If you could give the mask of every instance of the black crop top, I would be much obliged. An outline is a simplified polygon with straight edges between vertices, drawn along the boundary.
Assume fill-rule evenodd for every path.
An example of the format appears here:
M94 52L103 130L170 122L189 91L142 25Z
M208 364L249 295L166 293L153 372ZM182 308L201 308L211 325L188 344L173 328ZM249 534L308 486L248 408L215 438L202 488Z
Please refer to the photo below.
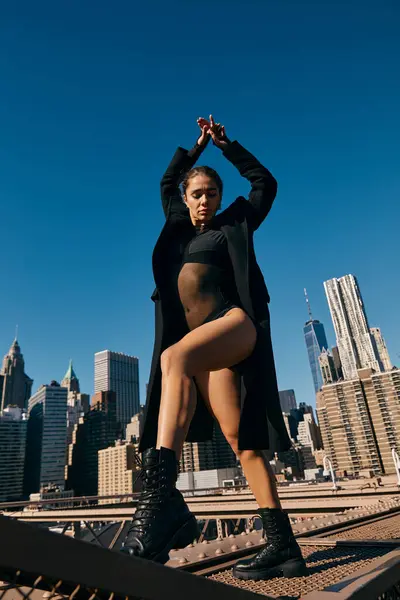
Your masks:
M235 280L226 238L223 232L213 229L207 229L203 230L197 229L195 235L188 243L185 248L180 272L178 278L178 289L180 300L184 309L187 322L190 330L202 324L209 314L230 304L240 306Z
M231 262L228 250L226 237L221 231L209 229L203 231L197 228L195 237L186 245L182 264L189 263L198 263L211 265L228 271L232 270Z

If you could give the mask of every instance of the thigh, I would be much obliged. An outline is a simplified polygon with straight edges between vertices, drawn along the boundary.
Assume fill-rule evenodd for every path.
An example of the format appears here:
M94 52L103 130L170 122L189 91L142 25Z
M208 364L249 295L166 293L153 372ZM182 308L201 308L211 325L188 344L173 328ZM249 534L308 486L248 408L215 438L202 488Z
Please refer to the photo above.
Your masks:
M232 370L227 368L212 372L206 372L196 375L195 380L206 405L211 413L218 422L226 438L231 438L238 435L240 416L240 376Z
M234 308L224 316L216 320L202 325L187 334L179 342L167 349L168 356L170 364L180 365L189 376L194 376L198 373L217 371L230 367L247 358L252 352L256 343L257 331L252 321L242 309Z

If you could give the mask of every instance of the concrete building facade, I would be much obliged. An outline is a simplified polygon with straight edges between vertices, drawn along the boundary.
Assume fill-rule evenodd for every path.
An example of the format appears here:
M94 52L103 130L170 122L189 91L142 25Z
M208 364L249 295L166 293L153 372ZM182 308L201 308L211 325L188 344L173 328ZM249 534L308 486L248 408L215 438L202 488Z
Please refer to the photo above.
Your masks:
M235 454L226 440L218 423L215 423L214 427L213 436L211 440L199 442L185 442L180 461L180 472L202 471L235 467L237 463L237 459Z
M116 397L115 392L99 392L93 396L90 410L83 416L79 418L79 422L75 425L72 435L72 440L68 447L67 460L65 475L67 482L67 488L75 490L76 495L97 495L98 489L98 451L113 446L121 433L120 426L116 419Z
M140 471L139 463L137 458L138 454L138 445L118 440L113 447L108 447L98 452L98 495L104 496L111 495L120 495L127 494L140 490L141 484L138 478ZM111 500L104 500L99 503L109 503ZM119 502L118 498L113 502Z
M312 413L304 413L304 420L299 422L298 427L298 433L297 438L298 442L303 446L309 446L313 453L317 450L322 448L322 441L319 427L315 421Z
M338 376L338 380L342 380L344 378L342 366L340 358L339 351L337 346L332 346L331 351L333 359L336 372Z
M283 413L283 417L287 432L291 440L295 440L297 437L298 422L297 420L292 414L288 413Z
M314 454L311 445L306 445L298 444L298 451L301 455L302 473L307 470L314 469L317 467L316 462Z
M324 386L317 395L317 405L318 417L325 452L333 462L335 469L350 474L356 474L365 469L373 470L377 474L382 473L389 474L396 471L391 456L392 448L400 452L400 370L396 369L388 372L377 373L370 369L362 369L357 371L357 378Z
M73 368L72 361L70 361L68 369L61 382L61 386L67 388L68 392L67 399L67 444L69 445L72 440L72 435L75 425L79 423L79 418L89 411L90 403L90 396L87 394L80 393L80 386L79 381Z
M177 488L181 491L194 491L194 495L196 495L195 490L199 490L198 494L203 496L205 489L213 489L222 487L227 488L233 488L240 486L245 486L247 483L239 468L235 467L223 468L200 471L180 473L177 482Z
M215 469L215 463L213 449L212 440L209 440L201 442L185 442L183 448L180 460L180 473Z
M400 454L400 370L398 369L382 373L374 373L369 369L364 369L358 372L367 400L369 413L378 447L384 473L394 473L395 469L392 457L392 447Z
M129 442L135 442L135 443L139 442L143 424L144 418L144 411L142 406L140 412L134 415L131 419L130 423L126 426L125 435L125 439Z
M322 377L323 385L325 385L336 382L338 379L338 375L337 373L333 356L329 350L323 350L318 359Z
M383 367L383 371L390 371L393 367L385 341L381 332L380 328L376 327L372 327L370 330L374 340L376 347L377 352Z

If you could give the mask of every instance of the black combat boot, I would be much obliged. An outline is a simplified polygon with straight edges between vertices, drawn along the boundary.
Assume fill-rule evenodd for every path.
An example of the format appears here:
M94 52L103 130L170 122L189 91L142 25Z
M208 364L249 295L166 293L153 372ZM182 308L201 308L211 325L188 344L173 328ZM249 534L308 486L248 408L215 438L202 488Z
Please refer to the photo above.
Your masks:
M138 504L122 548L122 552L155 561L163 564L168 561L169 550L188 546L198 535L198 529L195 517L189 510L180 492L176 489L175 484L177 479L178 465L175 452L163 447L159 450L152 448L147 450L143 453L142 464L143 489L138 500Z
M237 578L244 579L263 580L281 576L288 577L296 577L308 575L308 571L299 546L294 536L289 519L288 515L278 508L270 509L266 508L260 509L258 513L262 520L264 532L267 538L266 544L252 559L239 560L235 565L233 569L233 575Z

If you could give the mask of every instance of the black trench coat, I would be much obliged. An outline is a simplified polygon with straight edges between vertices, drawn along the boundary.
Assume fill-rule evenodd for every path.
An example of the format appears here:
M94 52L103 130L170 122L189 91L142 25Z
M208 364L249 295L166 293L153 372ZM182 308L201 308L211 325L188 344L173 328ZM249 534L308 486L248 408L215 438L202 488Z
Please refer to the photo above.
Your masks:
M245 361L241 376L241 414L239 430L239 449L258 449L272 452L287 450L291 445L284 422L280 405L271 340L268 303L269 295L254 253L253 234L268 214L276 194L277 184L270 172L252 155L237 142L232 142L224 152L224 156L252 183L249 199L239 197L225 210L215 217L215 221L226 236L237 289L243 308L257 324L258 333L256 346L250 358ZM153 252L153 270L156 287L151 298L155 303L155 341L146 401L145 417L140 444L141 451L156 445L161 388L160 356L164 350L181 339L188 331L182 306L179 301L176 284L185 246L194 234L188 210L184 204L178 187L184 175L194 164L197 158L196 153L191 154L182 148L178 148L161 182L161 195L166 221ZM213 418L208 412L197 389L198 403L187 437L187 441L203 441L211 438L213 429Z

